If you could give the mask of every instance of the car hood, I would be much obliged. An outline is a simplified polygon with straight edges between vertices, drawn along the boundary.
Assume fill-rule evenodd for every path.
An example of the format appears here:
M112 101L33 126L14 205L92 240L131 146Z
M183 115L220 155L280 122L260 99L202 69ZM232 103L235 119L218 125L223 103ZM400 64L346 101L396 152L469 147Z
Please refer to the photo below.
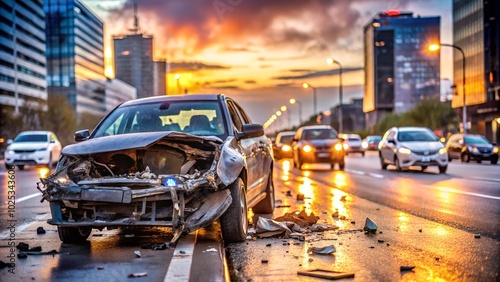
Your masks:
M402 142L400 143L400 147L405 147L413 151L435 150L438 150L445 147L441 144L443 143L435 141L437 142Z
M20 142L18 143L14 142L8 146L9 149L14 150L33 150L44 149L48 147L49 143L50 142Z
M196 136L188 134L170 131L166 131L162 132L150 132L125 134L101 137L87 140L79 143L66 146L62 152L65 155L88 155L92 154L117 151L129 149L140 149L148 147L163 139L174 140L181 140L189 142L198 142L202 144L206 141L211 141L223 144L223 142L220 138L213 136Z

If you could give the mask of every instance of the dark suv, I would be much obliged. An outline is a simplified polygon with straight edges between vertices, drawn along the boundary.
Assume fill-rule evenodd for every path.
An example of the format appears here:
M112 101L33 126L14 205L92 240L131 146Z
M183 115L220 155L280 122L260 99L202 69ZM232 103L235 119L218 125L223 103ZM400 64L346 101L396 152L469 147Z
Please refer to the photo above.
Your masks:
M337 133L331 126L325 125L317 125L315 126L303 126L298 129L294 138L293 149L293 155L294 167L301 169L302 165L306 163L329 163L334 170L335 163L339 165L339 169L343 170L345 166L345 152L343 144L343 139L339 138Z
M453 159L459 159L463 162L477 161L479 163L484 160L491 161L491 164L497 164L499 156L498 153L499 150L495 143L489 142L485 137L481 135L469 134L455 134L450 137L446 145L450 161Z

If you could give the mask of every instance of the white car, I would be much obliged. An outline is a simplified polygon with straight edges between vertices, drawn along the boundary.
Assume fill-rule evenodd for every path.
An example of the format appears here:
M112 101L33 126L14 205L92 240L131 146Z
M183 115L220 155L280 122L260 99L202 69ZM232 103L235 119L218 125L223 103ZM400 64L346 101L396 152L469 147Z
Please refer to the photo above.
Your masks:
M44 165L52 168L59 158L61 153L61 144L54 133L49 131L26 131L18 134L14 140L9 139L7 142L9 144L4 154L5 158L5 165L8 170L14 165L18 166L19 170L23 170L25 165Z
M341 134L340 137L344 139L344 143L343 145L346 152L346 155L354 153L360 153L364 158L365 154L365 149L362 145L362 140L359 134Z
M424 170L429 166L437 166L440 173L445 173L448 165L448 154L446 149L439 139L429 128L421 127L393 127L386 132L379 144L379 154L382 169L386 169L389 164L395 165L398 171L411 166L419 166Z

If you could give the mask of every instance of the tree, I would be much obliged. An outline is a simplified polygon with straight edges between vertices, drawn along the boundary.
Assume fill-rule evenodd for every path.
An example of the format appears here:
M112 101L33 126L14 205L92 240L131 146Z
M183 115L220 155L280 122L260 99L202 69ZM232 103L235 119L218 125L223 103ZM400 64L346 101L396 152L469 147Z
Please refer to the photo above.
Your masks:
M75 113L71 104L67 101L67 97L62 95L49 95L47 106L47 110L42 114L42 118L41 127L47 130L54 132L59 139L63 146L74 143L74 133L76 129L76 120Z

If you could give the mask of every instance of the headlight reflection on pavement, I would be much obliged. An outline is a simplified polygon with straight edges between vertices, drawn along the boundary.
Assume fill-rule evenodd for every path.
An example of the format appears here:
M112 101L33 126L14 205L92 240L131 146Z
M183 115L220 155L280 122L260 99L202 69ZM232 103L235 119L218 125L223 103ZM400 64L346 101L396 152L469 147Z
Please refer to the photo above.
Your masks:
M38 169L38 173L41 179L42 178L46 178L50 173L50 169L43 167L45 168L40 168Z
M286 182L287 181L289 181L289 172L291 168L291 162L288 160L284 160L282 163L283 175L282 173L281 179Z
M309 214L313 212L312 205L314 202L315 197L314 193L314 189L318 187L317 186L313 187L311 179L309 177L311 172L307 171L302 174L303 175L301 179L302 184L299 185L299 193L303 194L304 196L304 200L303 211L304 209L307 214Z

